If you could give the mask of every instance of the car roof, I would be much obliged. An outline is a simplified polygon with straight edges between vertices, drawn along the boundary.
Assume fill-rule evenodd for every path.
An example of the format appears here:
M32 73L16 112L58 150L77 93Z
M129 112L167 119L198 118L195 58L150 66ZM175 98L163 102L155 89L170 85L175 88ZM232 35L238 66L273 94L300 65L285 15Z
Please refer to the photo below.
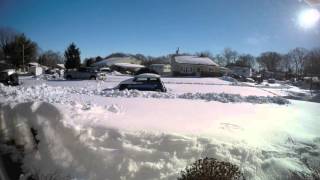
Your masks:
M0 72L4 73L8 73L10 75L16 72L15 69L6 69Z
M160 75L152 73L144 73L142 74L137 75L134 77L143 78L160 78Z

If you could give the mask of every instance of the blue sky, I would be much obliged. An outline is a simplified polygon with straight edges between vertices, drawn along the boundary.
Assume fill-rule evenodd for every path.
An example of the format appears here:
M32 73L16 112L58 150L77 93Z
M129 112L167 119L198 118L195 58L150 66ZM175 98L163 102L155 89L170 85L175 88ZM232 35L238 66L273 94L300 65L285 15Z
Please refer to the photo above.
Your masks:
M272 51L285 52L294 47L312 48L320 45L320 26L308 29L303 29L297 25L297 17L300 11L309 7L305 2L296 0L178 0L66 0L0 0L0 26L11 27L25 34L33 40L44 50L51 50L63 52L70 42L74 42L81 48L82 58L99 55L105 56L113 52L141 53L155 56L164 55L175 52L176 48L180 46L181 52L192 53L207 50L215 54L220 52L227 46L241 53L250 53L256 55L264 51Z

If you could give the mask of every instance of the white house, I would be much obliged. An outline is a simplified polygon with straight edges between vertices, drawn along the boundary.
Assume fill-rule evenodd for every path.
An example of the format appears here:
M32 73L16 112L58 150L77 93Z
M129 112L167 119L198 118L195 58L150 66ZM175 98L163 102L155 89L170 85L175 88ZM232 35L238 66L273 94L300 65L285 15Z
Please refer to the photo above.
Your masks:
M151 64L149 67L150 69L155 71L156 72L160 75L164 76L168 76L171 75L171 65L167 64Z
M187 56L181 56L177 55L172 57L171 62L171 68L173 76L217 76L219 73L219 65L209 58L207 57Z

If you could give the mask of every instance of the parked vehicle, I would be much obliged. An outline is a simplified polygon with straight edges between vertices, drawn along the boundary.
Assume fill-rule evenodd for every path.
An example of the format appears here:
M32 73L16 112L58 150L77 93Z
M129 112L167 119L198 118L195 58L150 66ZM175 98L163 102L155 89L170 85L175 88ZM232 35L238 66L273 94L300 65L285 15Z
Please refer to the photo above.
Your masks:
M18 75L14 69L7 69L0 72L0 82L6 85L19 85L19 80Z
M112 70L108 67L103 67L105 68L100 68L99 71L101 72L110 73L111 71Z
M272 78L270 79L268 79L268 83L273 84L277 81L276 80Z
M230 74L230 78L231 77L241 82L246 82L246 77L241 75L234 74Z
M97 70L90 68L81 68L77 70L71 70L65 71L64 76L65 78L69 80L72 79L86 79L95 80L97 79L102 80L106 79L106 74L102 72L98 72Z
M254 83L256 81L252 78L246 78L246 82Z
M119 90L123 90L128 89L128 90L133 89L144 91L153 91L166 92L166 89L162 81L161 80L159 75L150 73L143 73L145 74L140 74L136 76L135 77L124 81L119 84Z

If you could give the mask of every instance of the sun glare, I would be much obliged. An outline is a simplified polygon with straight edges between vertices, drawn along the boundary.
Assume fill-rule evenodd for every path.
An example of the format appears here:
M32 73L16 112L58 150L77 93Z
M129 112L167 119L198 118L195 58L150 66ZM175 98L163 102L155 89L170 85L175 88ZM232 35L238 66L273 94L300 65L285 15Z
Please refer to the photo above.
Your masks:
M319 22L320 18L320 14L318 10L314 9L310 9L302 11L299 15L298 20L299 25L303 28L311 28L313 27Z

